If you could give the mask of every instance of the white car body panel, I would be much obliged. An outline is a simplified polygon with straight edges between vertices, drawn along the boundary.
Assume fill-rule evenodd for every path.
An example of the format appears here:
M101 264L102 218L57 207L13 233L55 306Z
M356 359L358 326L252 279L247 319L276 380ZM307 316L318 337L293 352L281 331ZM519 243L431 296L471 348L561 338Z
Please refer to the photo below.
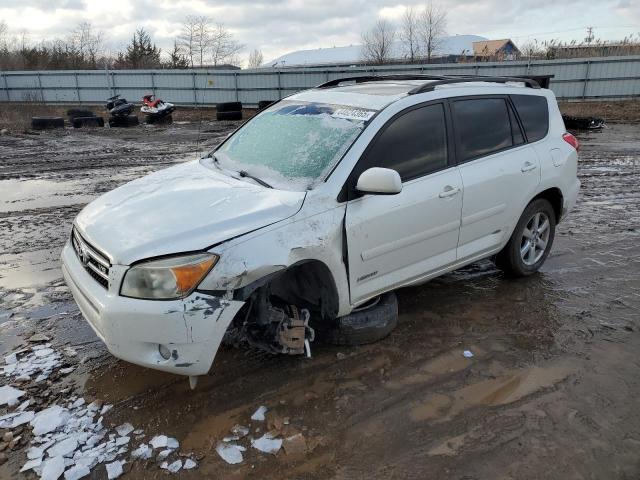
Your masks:
M298 265L314 261L327 267L337 296L336 315L343 316L371 297L402 286L417 284L497 252L505 246L526 204L539 193L553 188L561 192L563 215L574 206L579 188L576 151L561 138L565 129L552 91L478 82L444 86L428 93L409 95L398 90L398 85L379 84L374 95L358 85L323 90L314 89L289 96L288 100L315 101L378 111L338 164L307 193L264 188L247 179L236 179L196 161L176 166L129 183L92 202L79 215L74 224L83 237L112 261L106 290L87 273L69 243L62 252L63 274L84 316L114 356L145 366L191 376L207 373L229 324L245 303L237 294ZM396 114L419 103L460 96L526 94L546 96L550 107L549 134L541 140L405 182L397 195L367 195L347 201L337 200L351 172L377 132ZM154 257L205 250L219 255L219 261L190 296L179 300L155 301L126 298L118 295L123 277L132 264ZM167 345L173 354L168 360L159 355L159 345ZM441 199L440 195L448 186L460 190ZM527 162L536 168L521 171Z

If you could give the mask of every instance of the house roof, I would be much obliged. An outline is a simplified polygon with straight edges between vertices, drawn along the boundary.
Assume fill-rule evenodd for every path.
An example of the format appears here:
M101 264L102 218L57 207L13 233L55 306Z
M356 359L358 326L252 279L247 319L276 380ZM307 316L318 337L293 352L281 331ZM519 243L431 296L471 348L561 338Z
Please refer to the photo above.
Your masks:
M510 43L517 51L517 48L510 39L500 39L498 40L485 40L473 42L473 47L474 55L479 56L487 56L494 55L501 49Z
M362 45L350 45L352 46L335 47L307 50L302 50L291 52L265 63L263 66L291 66L348 64L362 62ZM435 53L435 56L444 55L458 55L463 54L470 55L473 50L472 44L479 40L485 40L485 37L474 35L456 35L443 38L439 48ZM400 41L395 41L392 46L391 57L398 60L404 57L403 46Z

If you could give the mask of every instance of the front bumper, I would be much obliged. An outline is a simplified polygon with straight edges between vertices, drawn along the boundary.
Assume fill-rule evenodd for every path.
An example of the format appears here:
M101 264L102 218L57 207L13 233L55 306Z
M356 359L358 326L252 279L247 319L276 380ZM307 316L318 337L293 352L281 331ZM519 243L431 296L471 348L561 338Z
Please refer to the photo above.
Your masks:
M204 375L209 371L227 328L245 302L227 299L195 292L185 299L168 301L132 299L118 295L119 281L106 289L87 273L68 241L61 255L63 276L81 312L97 335L105 344L111 354L125 361L151 368L189 376ZM159 345L163 345L172 353L168 359L161 357Z

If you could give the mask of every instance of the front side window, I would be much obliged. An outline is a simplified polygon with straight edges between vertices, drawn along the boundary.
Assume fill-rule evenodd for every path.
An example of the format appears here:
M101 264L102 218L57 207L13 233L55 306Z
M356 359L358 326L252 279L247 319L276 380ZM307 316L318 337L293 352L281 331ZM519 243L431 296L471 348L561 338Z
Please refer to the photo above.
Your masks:
M222 167L238 171L243 170L252 175L259 177L275 187L290 190L306 190L325 175L353 143L375 111L339 105L289 100L284 100L265 110L235 133L214 154Z
M498 151L512 146L513 142L510 117L506 101L501 98L480 98L472 99L453 101L453 111L456 129L458 133L461 161L466 161Z
M370 167L380 167L394 169L399 173L403 181L407 181L447 167L447 146L444 110L442 103L413 109L392 120L374 140L370 149L365 155L364 161L359 162L357 175Z

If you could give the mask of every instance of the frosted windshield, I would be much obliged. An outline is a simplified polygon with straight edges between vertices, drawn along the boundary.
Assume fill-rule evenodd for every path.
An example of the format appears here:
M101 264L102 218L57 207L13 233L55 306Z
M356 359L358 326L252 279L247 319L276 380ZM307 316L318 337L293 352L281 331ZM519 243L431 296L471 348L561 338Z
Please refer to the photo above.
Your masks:
M304 190L310 188L316 180L320 179L342 156L350 146L364 127L365 121L373 115L373 111L337 105L295 101L282 101L261 113L238 131L214 153L223 168L242 170L259 177L277 188L292 190Z

